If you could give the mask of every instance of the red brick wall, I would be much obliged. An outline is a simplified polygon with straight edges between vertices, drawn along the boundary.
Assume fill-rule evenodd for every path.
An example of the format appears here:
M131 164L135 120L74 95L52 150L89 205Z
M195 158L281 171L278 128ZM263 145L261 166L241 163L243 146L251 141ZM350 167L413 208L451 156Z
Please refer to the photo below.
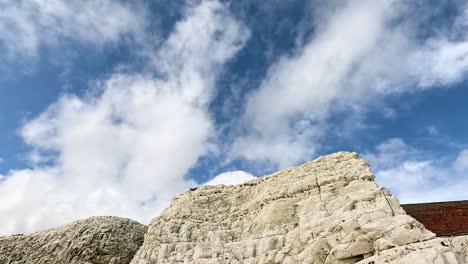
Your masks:
M457 201L455 202L444 202L402 205L403 209L410 215L420 222L428 229L440 236L444 236L468 234L468 201Z

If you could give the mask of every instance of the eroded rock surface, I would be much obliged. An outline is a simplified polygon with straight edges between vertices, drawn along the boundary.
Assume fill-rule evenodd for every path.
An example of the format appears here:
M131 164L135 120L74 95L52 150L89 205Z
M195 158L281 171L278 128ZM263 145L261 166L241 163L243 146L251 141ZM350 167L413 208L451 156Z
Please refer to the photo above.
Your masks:
M86 264L128 264L131 260L136 252L143 242L144 234L146 230L146 226L132 220L115 217L92 217L87 219L77 221L61 227L28 235L18 235L7 237L0 237L0 264L14 263L35 264Z
M442 238L438 238L422 242L413 243L392 248L376 253L375 255L358 262L358 264L380 263L399 264L425 264L448 263L465 263L462 254L456 252L450 243L449 239Z
M352 263L367 264L390 263L397 264L438 263L461 264L468 260L468 236L438 238L412 217L408 216L400 206L399 201L384 188L378 188L367 164L354 153L341 152L319 158L297 167L291 168L236 186L204 186L184 193L174 198L171 206L151 222L145 236L146 226L130 220L114 217L94 217L69 224L59 228L24 236L20 235L0 238L0 263L107 264L131 263L136 264L259 264L322 264L326 263L341 264Z
M288 264L321 263L382 263L386 261L396 263L463 263L462 259L454 253L450 245L434 239L435 235L406 213L400 206L398 200L385 189L380 189L373 181L374 177L367 164L354 153L341 152L319 158L297 167L291 168L236 186L206 186L181 194L173 199L172 205L150 223L144 243L131 263L136 264L162 263L227 264L243 263L248 264L281 263Z
M465 263L468 263L468 235L462 235L464 236L459 236L448 238L455 251L456 252L465 257L464 258Z

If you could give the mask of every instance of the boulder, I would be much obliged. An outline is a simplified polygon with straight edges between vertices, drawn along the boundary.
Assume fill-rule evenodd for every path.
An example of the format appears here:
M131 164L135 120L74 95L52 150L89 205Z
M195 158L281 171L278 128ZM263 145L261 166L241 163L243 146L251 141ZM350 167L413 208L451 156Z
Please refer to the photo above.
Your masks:
M6 237L0 237L0 264L20 263L29 264L128 264L131 260L143 242L144 234L146 230L146 226L132 220L115 217L92 217L87 219L74 222L61 227L28 235L17 235Z

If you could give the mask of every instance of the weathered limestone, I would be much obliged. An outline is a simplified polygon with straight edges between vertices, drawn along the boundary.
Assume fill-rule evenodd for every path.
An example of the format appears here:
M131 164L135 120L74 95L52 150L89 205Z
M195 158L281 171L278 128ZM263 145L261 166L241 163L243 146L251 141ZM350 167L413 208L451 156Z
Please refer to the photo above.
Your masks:
M449 238L448 239L453 247L455 252L459 253L460 255L464 256L464 259L465 263L468 263L468 235L463 235L465 236L457 236Z
M358 264L380 263L403 264L423 264L446 263L465 263L462 255L456 253L454 249L451 245L448 239L438 238L431 240L400 246L382 251L377 253L373 256L358 262Z
M367 164L354 153L342 152L319 158L297 167L286 169L265 177L236 186L206 186L181 194L173 199L172 205L150 223L144 244L130 263L135 264L164 263L225 264L249 264L280 263L288 264L317 263L382 263L386 261L397 263L463 263L461 257L456 255L448 242L434 239L435 235L402 210L397 199L385 189L379 189L373 180L373 176Z
M7 237L0 237L0 264L14 263L35 264L92 264L128 264L131 260L136 252L143 242L143 237L146 230L146 226L132 220L115 217L94 217L84 220L80 220L61 227L28 235L18 235Z
M184 193L174 198L171 206L151 222L145 235L146 227L131 220L114 217L95 217L75 222L59 228L24 236L20 235L0 238L0 264L12 263L97 264L103 263L110 264L130 263L135 264L288 264L345 264L349 263L370 264L386 263L401 264L427 263L432 264L461 264L468 260L468 236L438 238L412 217L408 216L400 206L398 200L384 188L378 188L367 164L354 153L341 152L319 158L297 167L291 168L236 186L204 186Z

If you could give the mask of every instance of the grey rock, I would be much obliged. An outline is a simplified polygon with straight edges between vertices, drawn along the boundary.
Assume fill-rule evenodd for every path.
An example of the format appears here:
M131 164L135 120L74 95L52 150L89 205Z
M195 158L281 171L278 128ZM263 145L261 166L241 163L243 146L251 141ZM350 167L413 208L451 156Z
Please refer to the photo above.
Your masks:
M146 226L134 221L127 219L115 217L92 217L87 219L74 222L61 227L28 235L17 235L6 237L0 237L0 264L8 264L12 263L25 264L105 264L128 264L131 260L136 252L143 242L144 234L146 230Z

